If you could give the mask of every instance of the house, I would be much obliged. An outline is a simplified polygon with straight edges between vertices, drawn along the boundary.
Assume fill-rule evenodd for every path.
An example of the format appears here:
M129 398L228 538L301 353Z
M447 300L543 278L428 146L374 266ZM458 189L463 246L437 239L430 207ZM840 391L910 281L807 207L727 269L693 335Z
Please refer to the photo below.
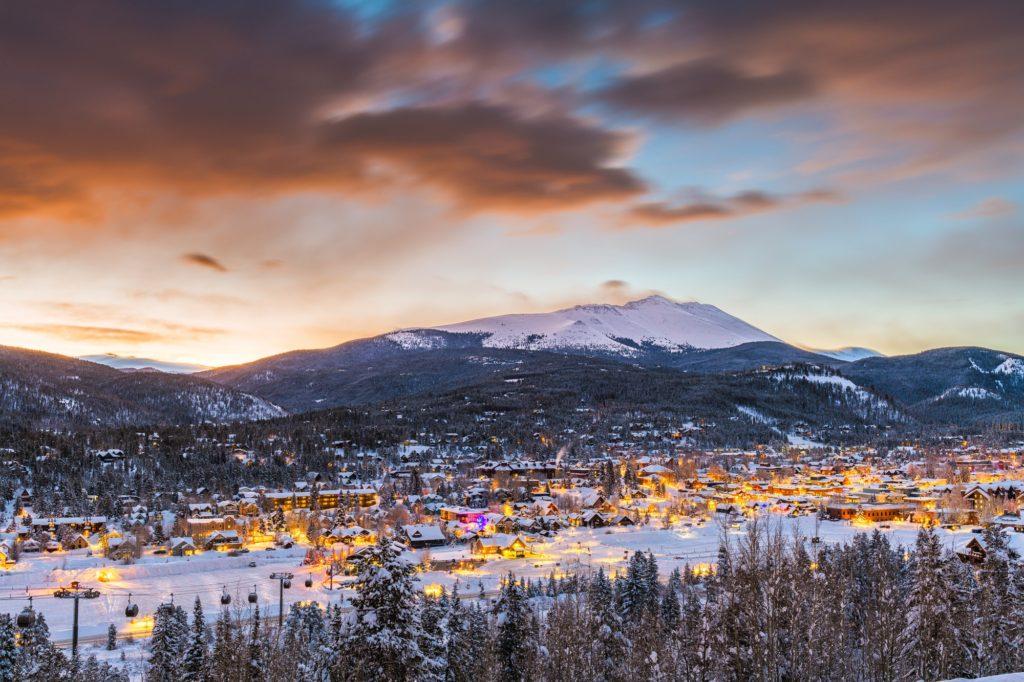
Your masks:
M130 560L135 558L136 554L136 544L134 538L130 536L123 537L118 536L108 538L106 554L107 558L113 560Z
M64 549L68 550L85 549L89 548L89 542L82 533L74 533L65 538L62 544Z
M974 537L969 540L964 549L956 552L957 556L964 562L979 565L983 563L987 555L987 551L982 540L977 537ZM1008 554L1009 558L1015 561L1019 559L1019 555L1014 549L1009 549Z
M242 542L237 530L215 530L208 535L204 540L204 549L211 550L227 551L232 549L236 549L242 546Z
M470 546L472 554L487 556L495 556L499 555L505 558L522 558L527 556L529 549L524 539L520 535L496 534L489 537L478 537L473 540Z
M1024 517L1022 517L1018 514L1003 514L992 519L992 524L1002 526L1009 529L1012 529L1017 532L1024 532Z
M168 543L168 550L171 555L177 557L194 555L198 550L196 543L191 536L180 536L176 537L172 537Z
M347 544L368 544L374 542L376 539L373 532L359 526L352 526L346 527L338 526L325 536L325 541L328 543L341 542Z
M979 539L975 537L968 542L964 549L956 552L957 556L964 562L979 565L983 563L987 553Z
M431 525L407 525L403 527L403 532L411 548L415 548L434 547L444 545L446 541L444 535L439 527Z

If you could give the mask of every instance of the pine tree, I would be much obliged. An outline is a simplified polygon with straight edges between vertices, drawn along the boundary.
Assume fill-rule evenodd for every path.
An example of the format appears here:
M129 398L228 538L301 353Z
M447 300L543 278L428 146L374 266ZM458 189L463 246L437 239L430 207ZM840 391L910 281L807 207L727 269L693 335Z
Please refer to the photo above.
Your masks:
M112 651L116 649L117 645L117 630L116 626L111 622L108 627L107 636L107 642L106 647L108 651Z
M182 677L181 663L187 647L187 618L180 607L170 604L161 604L157 609L154 616L154 625L149 647L150 653L149 666L146 677L149 682L175 682Z
M286 527L286 520L282 509L279 507L272 512L270 519L270 531L275 534L284 532Z
M245 668L243 672L245 682L259 682L264 679L265 663L263 653L264 649L263 632L261 626L261 621L259 605L257 604L253 611L247 647L247 658Z
M980 658L975 631L978 603L978 587L974 571L957 557L953 556L946 559L943 568L946 583L949 587L948 611L942 616L948 621L953 644L947 649L943 669L948 678L969 677L978 667L977 662Z
M23 676L27 679L35 679L55 657L55 647L50 641L50 632L44 614L37 611L35 623L30 627L22 631L20 636L19 659L19 668Z
M662 627L667 633L674 633L679 626L681 619L681 609L677 591L671 583L665 591L659 606L659 616Z
M291 652L299 652L297 664L296 679L300 681L311 681L323 679L327 674L332 658L332 636L325 621L319 603L310 604L293 604L288 617L285 622L285 650Z
M357 669L357 676L367 676L374 670L388 679L399 681L416 679L424 667L424 655L420 648L421 628L417 594L413 586L413 566L402 558L399 545L382 536L377 544L364 553L357 566L356 594L351 601L356 617L347 641L355 661L367 663Z
M591 642L591 660L589 669L600 675L599 679L610 680L618 679L626 663L626 655L629 649L630 643L623 631L623 622L618 612L612 586L601 568L588 587L587 604L589 620L587 632Z
M504 584L496 606L498 617L498 631L495 644L495 649L497 668L497 679L501 682L523 682L530 678L530 668L536 647L531 626L531 612L525 591L521 583L510 574Z
M977 672L982 675L994 675L1013 671L1017 651L1013 639L1014 624L1012 620L1014 599L1011 569L1011 554L1004 528L994 525L985 529L983 536L984 541L985 557L978 574L980 592L977 634L979 649L983 656Z
M474 660L470 657L472 653L467 641L467 632L466 615L458 591L457 582L448 601L448 610L446 615L447 635L445 656L447 663L447 667L444 678L446 682L469 682L472 678Z
M425 597L421 612L421 633L419 641L420 648L424 656L424 665L418 679L424 682L439 682L444 679L444 672L448 665L446 657L445 634L445 620L447 613L447 597L443 592L442 599Z
M197 596L194 603L193 620L190 639L185 656L182 679L191 682L200 682L206 678L208 662L208 649L206 625L200 598Z
M911 569L911 587L908 603L907 627L904 634L904 655L915 678L925 680L944 679L948 648L953 645L955 635L951 632L948 617L951 588L946 582L942 567L943 561L941 545L934 529L924 528L918 533Z
M214 628L214 643L210 659L209 672L210 679L219 682L224 682L237 679L239 671L238 645L236 641L234 624L231 619L228 609L222 609Z
M493 667L492 662L493 656L491 628L487 615L479 604L471 604L466 610L466 620L465 635L463 639L464 658L471 663L467 669L470 674L466 679L473 680L480 680L487 679Z
M6 614L0 614L0 682L13 682L19 679L17 645L14 624L12 618Z

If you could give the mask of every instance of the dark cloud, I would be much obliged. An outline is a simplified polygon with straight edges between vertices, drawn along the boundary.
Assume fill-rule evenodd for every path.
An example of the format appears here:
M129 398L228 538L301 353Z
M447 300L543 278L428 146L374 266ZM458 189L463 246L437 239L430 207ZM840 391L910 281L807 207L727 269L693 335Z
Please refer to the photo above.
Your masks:
M755 190L741 192L728 197L712 198L701 196L698 200L682 203L660 202L646 202L637 204L630 209L620 225L624 228L649 227L664 227L677 224L740 217L756 213L813 203L840 201L840 195L827 189L817 189L801 193L784 195Z
M182 260L187 263L214 270L220 272L227 272L228 268L222 264L219 260L209 255L202 253L193 252L181 255Z
M617 107L635 111L674 121L687 121L702 124L718 124L756 109L804 99L815 92L814 80L804 71L793 70L767 74L748 73L724 62L712 60L700 60L679 64L650 73L625 77L598 94L599 98Z
M397 181L440 188L465 210L545 211L634 196L646 187L623 163L627 137L602 123L577 117L581 98L571 77L555 88L537 73L583 73L595 66L612 81L594 94L616 107L689 124L715 124L776 106L814 100L852 131L851 143L861 150L865 139L908 143L900 163L930 169L968 150L992 148L1024 127L1024 39L1024 2L991 0L970 7L958 0L831 2L784 0L774 2L637 0L627 3L608 0L453 1L440 10L432 3L400 3L369 21L328 0L254 0L154 2L38 0L5 7L0 24L0 91L14 94L0 108L0 217L41 214L76 217L100 215L102 189L162 188L190 195L373 191Z
M610 291L621 291L627 289L631 286L627 281L618 279L610 279L602 282L601 287L603 290Z
M428 101L433 67L443 71L448 60L469 60L469 54L431 46L418 16L403 13L366 27L338 4L314 0L298 1L134 3L123 0L98 0L74 5L42 0L6 12L0 26L0 90L19 93L0 109L0 216L53 212L58 205L85 212L96 187L157 186L200 195L230 192L283 192L312 189L340 192L380 188L380 177L371 177L374 163L386 161L406 180L445 188L456 202L471 209L559 208L636 193L642 186L627 170L609 167L621 150L623 136L561 112L530 118L508 105L461 103L359 111L400 91Z
M495 208L512 211L555 210L602 200L629 198L645 190L643 183L630 171L612 165L623 152L627 137L564 115L521 116L509 108L473 103L453 107L407 108L355 115L324 127L324 147L359 164L361 174L369 174L372 167L382 162L414 175L423 183L443 188L473 209Z

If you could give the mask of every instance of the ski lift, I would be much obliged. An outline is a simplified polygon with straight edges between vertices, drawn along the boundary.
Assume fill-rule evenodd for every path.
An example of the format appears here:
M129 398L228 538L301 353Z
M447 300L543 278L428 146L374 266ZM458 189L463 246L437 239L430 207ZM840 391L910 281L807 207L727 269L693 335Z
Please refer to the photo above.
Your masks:
M32 596L28 597L29 602L28 606L21 611L17 617L16 621L18 628L28 628L33 626L36 621L36 615L32 606Z
M220 603L225 606L231 604L231 595L227 593L225 585L223 588L222 594L220 598Z
M125 618L134 618L139 614L139 609L137 604L131 601L131 593L129 593L128 598L128 603L125 609Z
M310 589L313 585L313 581L311 577L312 576L307 576L307 577L304 582L305 587Z
M289 579L284 579L283 582L283 588L287 589L291 587L291 580Z
M258 600L258 596L254 585L252 591L248 595L248 602L251 604L256 604Z

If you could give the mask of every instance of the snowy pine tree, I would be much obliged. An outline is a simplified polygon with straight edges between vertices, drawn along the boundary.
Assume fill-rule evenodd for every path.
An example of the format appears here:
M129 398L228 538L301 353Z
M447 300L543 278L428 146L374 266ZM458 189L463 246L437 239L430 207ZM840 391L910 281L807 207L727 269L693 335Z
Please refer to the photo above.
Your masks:
M182 678L182 661L186 651L188 640L187 618L180 607L170 604L160 604L154 615L154 624L149 648L150 656L146 679L150 682L176 682Z
M217 682L224 682L237 679L239 668L239 645L236 641L235 628L227 608L222 609L214 628L214 641L208 669L210 679Z
M530 664L533 660L536 648L531 625L531 612L524 587L510 574L502 587L496 608L498 623L498 631L495 643L496 675L499 682L523 682L529 679Z
M911 585L908 603L907 625L904 635L903 649L905 660L915 679L929 680L946 679L945 665L949 657L948 648L954 645L955 634L951 632L948 617L951 588L945 581L945 575L942 569L943 559L940 542L934 530L925 527L918 533L911 568Z
M18 656L14 623L11 617L6 614L0 614L0 682L13 682L19 679L18 662Z
M623 622L617 608L611 584L601 568L588 588L587 601L589 620L587 635L591 642L590 669L598 675L597 679L612 680L618 679L624 669L630 644L623 630Z
M200 682L207 678L208 656L208 645L205 619L200 599L197 595L194 603L193 618L190 636L185 656L182 679L191 682Z
M259 605L257 604L253 610L247 645L247 659L244 667L241 671L243 682L261 682L265 677L264 643L263 639L264 635L261 625L261 621Z
M355 621L346 641L356 663L355 679L379 675L398 682L416 679L424 669L424 655L420 648L421 629L418 599L413 584L414 567L402 558L400 545L382 537L377 544L369 548L360 559L357 569L356 594L351 601L355 611Z
M992 525L984 530L983 539L985 558L977 574L980 591L976 624L979 649L982 655L977 673L981 675L994 675L1013 671L1017 653L1014 638L1013 608L1015 600L1011 561L1012 557L1005 531L1001 526Z
M424 682L439 682L444 679L444 672L448 665L446 656L445 635L448 597L444 593L441 599L425 597L421 610L421 633L419 642L424 658L423 668L418 679Z

